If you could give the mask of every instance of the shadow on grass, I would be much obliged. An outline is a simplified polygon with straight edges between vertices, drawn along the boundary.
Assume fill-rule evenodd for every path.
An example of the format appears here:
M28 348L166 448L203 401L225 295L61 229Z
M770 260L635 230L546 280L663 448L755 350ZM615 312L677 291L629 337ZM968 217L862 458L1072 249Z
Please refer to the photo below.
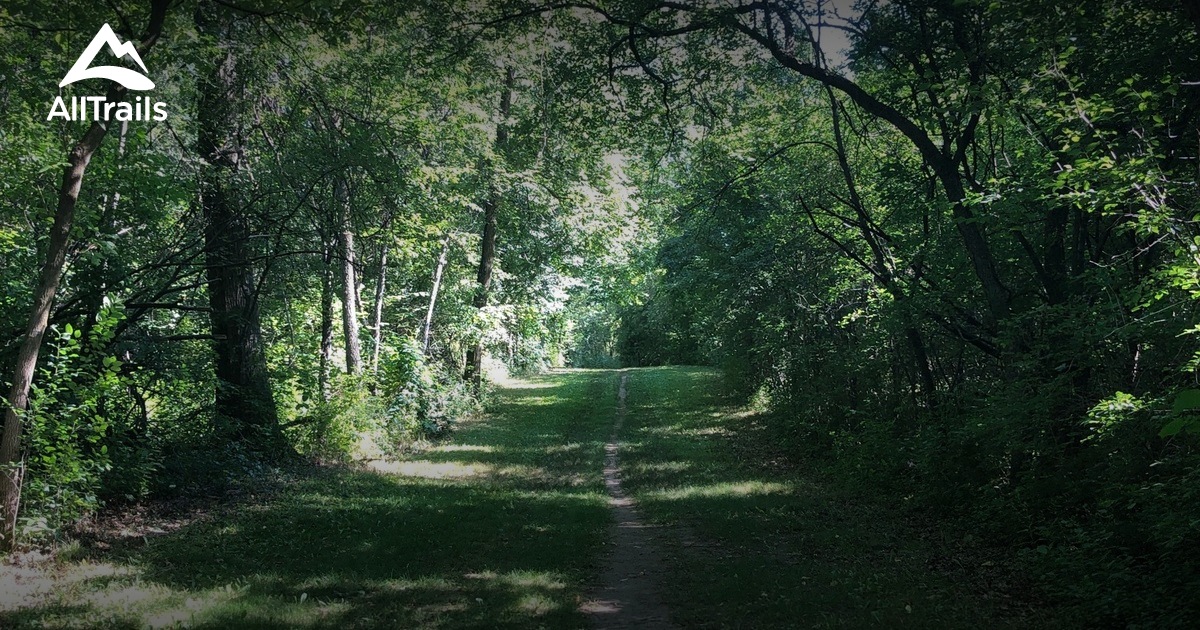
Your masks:
M623 448L624 482L651 521L671 526L662 538L676 580L669 585L668 600L682 627L822 628L903 627L959 628L1021 626L1030 620L1006 615L1003 602L928 567L946 554L936 541L895 514L821 483L815 475L765 465L771 449L754 447L762 435L752 414L733 407L710 371L685 368L633 371L629 380L629 415Z
M590 557L579 558L580 550L596 550L606 514L602 502L589 494L551 493L535 496L464 484L405 483L368 473L342 473L307 482L284 502L245 512L231 522L204 523L157 541L134 559L144 567L144 578L181 590L209 590L232 584L253 601L274 600L317 607L316 625L336 627L362 625L525 625L533 616L555 626L575 619L568 584L576 585L584 578ZM245 610L235 609L219 614L213 623L253 621L264 606ZM304 615L279 619L279 628L294 623Z
M579 627L587 623L576 609L584 585L594 577L609 518L600 476L604 441L614 413L615 379L612 372L559 373L501 393L489 417L464 426L454 441L380 471L318 470L271 500L199 520L136 548L92 554L91 563L132 566L132 572L84 577L41 604L0 613L0 627L136 627L178 624L204 628Z

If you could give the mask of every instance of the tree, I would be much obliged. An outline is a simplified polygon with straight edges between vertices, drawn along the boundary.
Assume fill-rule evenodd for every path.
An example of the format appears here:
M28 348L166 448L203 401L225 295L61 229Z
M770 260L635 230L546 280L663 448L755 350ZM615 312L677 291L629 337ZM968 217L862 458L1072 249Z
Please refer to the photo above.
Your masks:
M58 290L70 240L76 205L85 174L92 157L107 135L108 125L94 121L69 153L60 188L46 258L41 270L31 312L17 359L14 378L7 401L3 434L0 440L0 508L3 512L0 522L0 549L11 549L16 539L16 523L20 502L24 468L21 458L22 414L28 405L30 388L37 365L39 353L46 333L55 296ZM169 2L165 0L153 0L150 4L147 30L138 47L140 57L144 56L161 36ZM128 91L122 84L112 83L105 98L105 103L117 103L126 98Z
M500 94L495 136L495 163L489 166L485 178L487 188L483 205L484 214L480 256L477 275L478 286L473 305L477 310L484 310L488 305L496 254L497 227L502 197L497 180L499 170L503 168L505 154L509 141L509 117L511 112L515 82L515 69L510 66L504 70L505 77ZM479 387L482 377L483 341L479 337L467 352L465 378Z
M241 142L240 116L241 87L238 75L237 28L229 9L207 0L197 6L194 20L199 34L214 41L215 57L199 87L197 151L202 160L199 197L205 221L205 263L211 316L217 385L215 413L219 423L229 423L229 436L256 448L273 451L281 447L281 435L267 368L260 319L259 292L251 261L251 229L238 198L237 186L246 158Z

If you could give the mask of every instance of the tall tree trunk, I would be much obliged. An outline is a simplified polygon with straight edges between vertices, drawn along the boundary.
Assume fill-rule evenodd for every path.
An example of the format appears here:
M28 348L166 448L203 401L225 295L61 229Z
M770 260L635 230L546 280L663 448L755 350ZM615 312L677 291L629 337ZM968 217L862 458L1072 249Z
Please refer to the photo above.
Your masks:
M334 276L333 269L333 258L335 254L335 248L332 242L325 240L322 273L321 316L321 332L319 364L319 387L323 400L329 401L332 395L329 378L332 356L334 332L333 327Z
M386 287L386 281L388 258L388 247L386 241L380 244L378 274L376 280L372 326L373 339L372 358L372 374L378 374L382 342L383 310Z
M250 262L250 227L238 204L235 183L243 158L236 104L239 98L237 82L237 61L233 46L233 22L229 10L212 2L200 2L195 13L195 22L199 32L221 43L220 55L201 84L198 108L197 151L204 160L200 181L200 202L205 220L205 256L212 329L215 338L216 410L218 422L228 422L231 437L263 451L273 451L282 447L282 436L268 376L254 272Z
M447 234L443 241L441 249L434 272L427 311L424 324L423 339L423 353L428 355L430 351L433 319L436 303L442 280L443 273L446 266L451 236Z
M1070 213L1064 205L1058 204L1049 211L1044 231L1044 252L1043 267L1045 271L1045 290L1048 303L1053 306L1066 302L1070 295L1070 289L1066 247L1066 236Z
M500 195L492 174L493 179L484 207L484 225L481 248L481 255L477 277L478 286L473 302L475 308L481 310L487 307L495 257L497 230L497 218L500 202ZM502 157L508 141L508 118L510 114L515 77L515 71L511 66L506 69L505 81L500 100L500 120L497 125L495 145L497 157ZM468 351L464 378L477 386L481 385L483 345L481 336Z
M473 306L480 311L488 306L490 286L495 255L497 225L498 195L492 194L484 205L484 229L482 237L481 257L477 275L478 286L473 301ZM482 361L483 351L482 336L476 338L472 347L468 349L465 379L477 386L481 385L482 375Z
M346 361L346 370L348 374L357 375L362 372L362 365L358 309L359 303L355 255L354 235L351 222L351 204L349 186L344 177L339 177L335 183L335 198L341 210L339 238L342 268L342 277L343 327Z
M9 550L14 546L24 468L21 449L22 416L28 406L30 389L54 300L66 260L75 209L84 176L91 158L102 142L107 132L107 125L94 122L68 154L46 256L38 281L24 339L18 353L0 445L0 550ZM139 47L139 55L144 57L160 36L169 2L165 0L152 0L147 32ZM127 91L123 86L113 83L106 94L107 102L118 102L126 97Z

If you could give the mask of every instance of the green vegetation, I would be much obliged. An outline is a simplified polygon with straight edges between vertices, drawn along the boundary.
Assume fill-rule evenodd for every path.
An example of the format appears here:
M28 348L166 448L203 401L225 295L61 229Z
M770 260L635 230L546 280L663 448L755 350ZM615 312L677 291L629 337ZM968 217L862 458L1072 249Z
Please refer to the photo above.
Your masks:
M578 627L585 623L576 609L581 592L594 575L608 520L600 478L603 444L615 410L615 382L611 373L584 371L517 382L497 394L494 413L461 427L452 441L441 442L393 461L377 461L364 470L313 470L265 497L247 497L237 505L177 520L179 527L132 540L115 535L110 550L85 549L41 571L0 598L0 625L7 627L139 627L176 623L202 628ZM13 598L39 589L50 594L13 610ZM0 580L13 580L21 570L0 572Z
M815 475L810 462L792 460L763 434L769 417L733 404L713 370L661 368L631 371L625 481L651 521L667 526L662 539L677 579L669 585L669 601L683 627L786 627L841 628L884 627L1062 627L1072 625L1029 606L1017 596L1028 586L1005 555L963 541L965 532L934 528L908 505ZM1006 573L991 569L999 563Z
M470 423L487 409L493 422L549 422L510 408L517 390L489 400L492 383L555 369L701 365L720 375L721 400L708 372L637 372L659 399L633 400L629 481L650 519L683 523L707 544L748 554L728 567L678 551L688 578L672 596L686 624L753 615L759 576L776 574L817 605L812 624L1039 624L1062 618L1088 627L1189 627L1200 613L1200 345L1200 8L1171 0L754 0L544 2L540 0L111 0L98 4L19 0L0 7L0 382L7 391L0 447L0 550L13 562L42 548L89 556L91 523L176 503L203 512L196 539L244 536L227 564L187 570L207 593L237 582L278 538L267 518L312 510L291 539L298 553L354 510L434 519L423 507L479 500L482 520L564 499L543 462L525 462L500 433L492 451L436 451L484 429ZM498 479L522 476L526 494L492 502L451 483L414 486L356 471L365 462L408 467L417 453L472 462ZM398 534L376 550L406 567L453 565L495 537L464 531L464 545L428 558ZM112 36L94 64L125 64L155 84L90 78L59 85L97 32ZM600 423L613 392L576 394L589 374L542 393L548 411L567 404ZM166 119L47 116L57 98L107 111L162 102ZM598 458L599 424L582 423L589 437L546 433L540 456ZM366 550L350 541L313 563L371 571ZM964 595L946 582L984 580L1009 606ZM207 551L150 547L168 563L195 566ZM730 508L751 496L764 513L725 520L702 509ZM579 461L578 473L601 522L596 468ZM231 494L268 501L247 514L227 511ZM560 568L553 580L579 584L580 571ZM253 597L295 596L252 583ZM582 621L549 594L565 624ZM166 575L146 577L165 589L184 588ZM959 575L937 568L966 553ZM742 420L717 408L753 408ZM824 556L793 561L813 544Z

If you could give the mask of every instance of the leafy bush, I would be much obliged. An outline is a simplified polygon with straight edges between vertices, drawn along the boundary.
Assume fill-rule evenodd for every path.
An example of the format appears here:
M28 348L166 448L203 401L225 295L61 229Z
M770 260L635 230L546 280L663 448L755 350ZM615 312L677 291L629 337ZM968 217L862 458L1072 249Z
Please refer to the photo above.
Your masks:
M369 435L379 430L386 421L386 410L383 402L371 394L368 384L362 379L349 376L342 376L334 380L329 400L316 402L307 416L296 421L296 426L291 432L292 442L300 453L320 461L345 461L354 454L359 445L362 435Z
M387 401L387 419L383 426L386 443L392 450L416 439L435 437L451 430L455 421L479 411L479 405L469 386L445 366L427 361L419 343L411 338L394 345L382 362L379 387L381 396Z
M54 332L31 391L31 402L26 414L27 467L24 497L23 535L33 537L53 535L64 525L99 507L99 494L105 474L112 470L109 446L105 438L110 433L112 408L122 394L123 378L120 374L121 364L116 358L102 354L122 316L120 309L105 302L87 332L70 324Z
M378 377L354 377L343 375L334 379L329 400L308 404L301 416L290 422L289 439L301 454L322 461L347 461L353 458L376 458L391 454L418 440L435 438L451 430L456 420L479 411L479 404L470 387L462 382L458 374L426 359L419 343L411 339L402 339L382 352Z

